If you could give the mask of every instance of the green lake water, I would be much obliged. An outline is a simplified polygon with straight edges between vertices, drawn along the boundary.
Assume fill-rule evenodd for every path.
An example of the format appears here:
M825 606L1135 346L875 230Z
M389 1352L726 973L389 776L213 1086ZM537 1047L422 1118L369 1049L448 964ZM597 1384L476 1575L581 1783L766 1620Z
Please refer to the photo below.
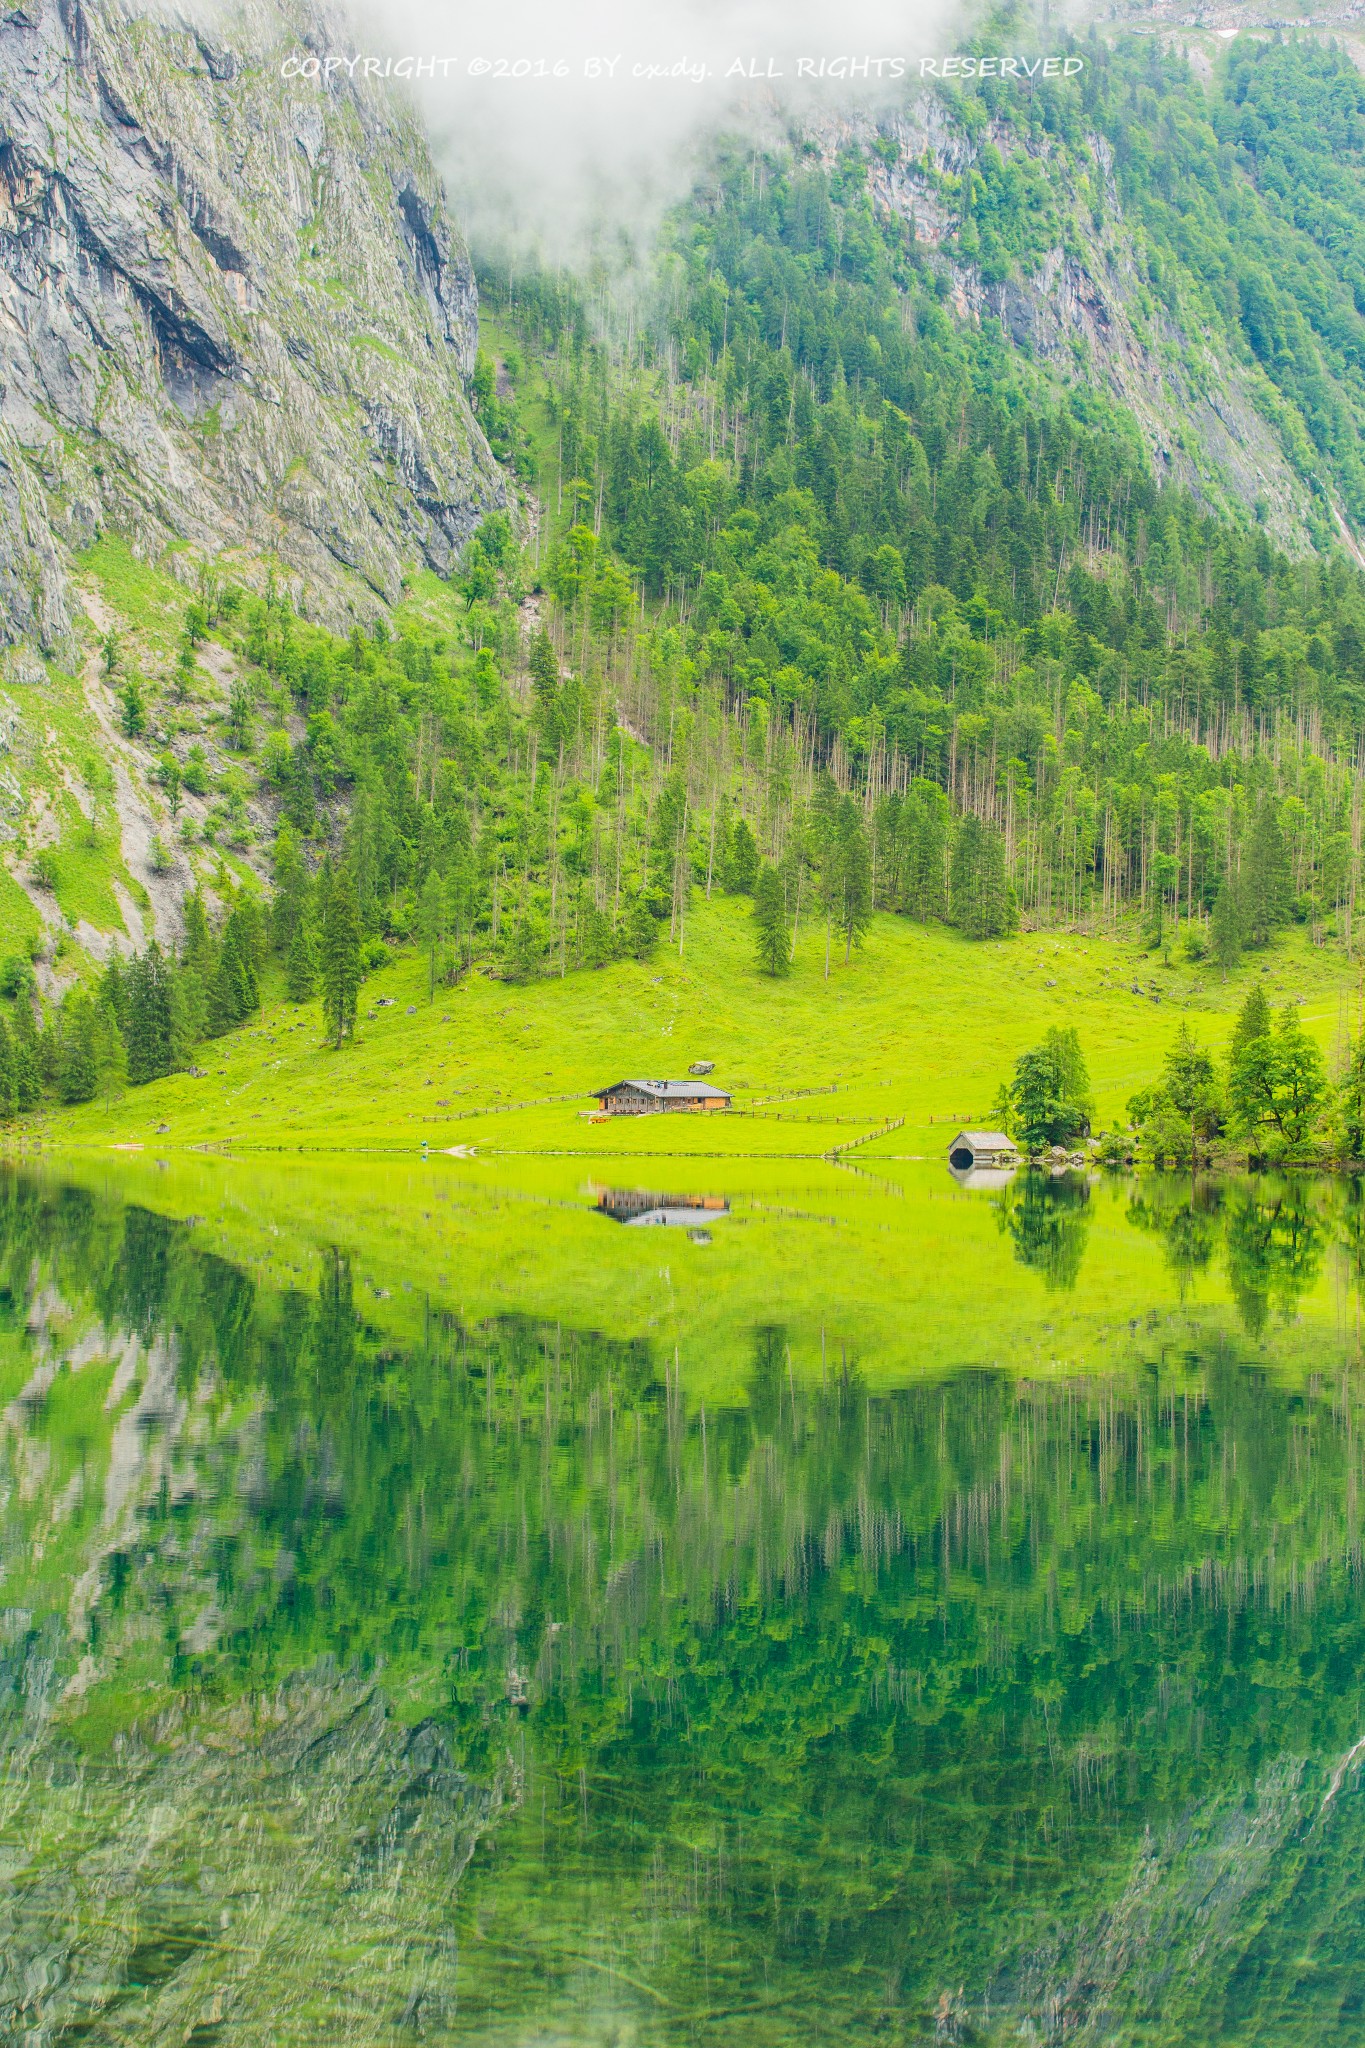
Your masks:
M419 1179L356 1185L352 1228L321 1181L286 1213L283 1181L44 1165L0 1176L0 2039L17 2043L480 2043L675 2048L692 2043L1349 2043L1365 2040L1365 1373L1359 1341L1365 1206L1354 1183L1029 1180L961 1189L937 1166L787 1189L730 1175L705 1195L660 1181L491 1183L434 1161Z

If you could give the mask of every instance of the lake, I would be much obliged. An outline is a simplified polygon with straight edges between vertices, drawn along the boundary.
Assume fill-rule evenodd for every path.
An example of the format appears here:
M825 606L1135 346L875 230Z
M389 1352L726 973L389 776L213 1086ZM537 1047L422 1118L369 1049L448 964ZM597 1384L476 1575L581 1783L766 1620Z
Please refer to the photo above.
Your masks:
M1365 2037L1365 1426L1360 1335L1365 1205L1353 1181L1034 1178L963 1188L944 1167L633 1161L607 1183L572 1161L76 1159L11 1164L0 1178L0 2039L26 2043L466 2043L682 2048L682 2044L1353 2042Z

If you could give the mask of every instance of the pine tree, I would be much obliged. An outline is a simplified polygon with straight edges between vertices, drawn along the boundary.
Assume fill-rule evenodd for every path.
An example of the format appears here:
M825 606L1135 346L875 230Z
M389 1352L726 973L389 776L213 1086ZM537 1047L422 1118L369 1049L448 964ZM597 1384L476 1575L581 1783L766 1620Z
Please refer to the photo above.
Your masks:
M652 955L658 939L658 925L646 897L638 893L630 902L625 919L625 943L627 951L638 960L646 960Z
M949 810L947 795L938 785L919 780L913 786L902 813L901 834L904 845L906 906L910 916L923 921L947 916L946 862Z
M547 754L557 754L561 737L561 690L558 658L548 632L543 627L533 640L529 657L529 668L536 709L536 718Z
M0 1122L9 1122L17 1111L17 1098L14 1042L4 1019L0 1016Z
M1242 916L1235 885L1226 879L1219 888L1210 919L1210 938L1213 957L1225 981L1241 958L1243 939Z
M726 886L733 894L751 894L754 890L759 868L759 855L753 832L746 819L741 817L736 821L731 837L730 857L727 865Z
M1233 1028L1228 1047L1227 1057L1230 1068L1253 1040L1267 1036L1272 1028L1272 1013L1263 989L1257 981L1248 992Z
M754 892L754 915L758 964L761 971L773 977L784 977L790 970L790 949L786 923L786 903L781 877L773 866L765 862L759 870Z
M290 946L286 967L287 992L291 1002L300 1003L310 1001L316 992L317 978L316 949L311 925L302 918L296 925Z
M93 1099L98 1087L97 1042L97 1020L94 1002L88 994L73 992L67 996L62 1008L61 1025L61 1042L55 1079L58 1097L65 1104L83 1103Z
M1006 937L1018 928L1017 903L1008 876L1003 835L994 827L969 814L961 820L953 850L950 881L950 914L953 923L969 938L984 940Z
M321 942L320 969L324 1022L336 1048L340 1049L344 1036L354 1033L358 996L363 976L361 960L361 929L355 883L349 871L343 868L331 877Z
M126 976L127 996L126 1037L129 1079L135 1086L171 1073L175 1055L175 1025L172 989L173 967L154 940L144 953L133 960Z
M127 1053L118 1017L110 1005L101 998L96 1007L96 1028L94 1052L98 1090L107 1106L111 1106L120 1098L127 1083L128 1073Z
M417 930L419 942L428 955L429 1001L433 1000L437 976L438 955L445 941L447 929L447 908L445 884L434 868L428 874L419 895L417 907Z
M307 914L309 887L308 871L300 850L298 834L287 820L277 833L272 859L273 894L270 913L271 940L276 953L287 958L297 927Z
M841 808L839 826L840 912L839 917L840 928L845 938L845 965L849 962L853 945L861 942L872 915L872 873L869 847L858 809L851 796L845 796Z
M14 1036L14 1076L16 1109L22 1115L37 1107L42 1095L43 1082L39 1054L37 1025L31 1001L23 998L16 1009Z
M1240 882L1246 941L1254 945L1267 944L1275 930L1290 920L1292 901L1292 880L1289 862L1273 801L1267 797L1259 804L1243 857Z

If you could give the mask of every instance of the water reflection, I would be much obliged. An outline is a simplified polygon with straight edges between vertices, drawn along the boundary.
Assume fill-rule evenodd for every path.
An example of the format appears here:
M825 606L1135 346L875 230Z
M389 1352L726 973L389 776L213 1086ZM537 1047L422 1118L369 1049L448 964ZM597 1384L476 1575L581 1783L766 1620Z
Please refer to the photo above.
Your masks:
M472 1321L425 1304L403 1342L370 1323L341 1250L308 1289L270 1291L146 1209L10 1176L0 1179L0 1451L1 2039L178 2042L779 2043L1358 2039L1365 1966L1365 1632L1360 1515L1365 1458L1355 1351L1343 1342L1303 1374L1271 1372L1261 1345L1333 1243L1353 1258L1361 1206L1344 1185L1133 1183L1127 1217L1184 1273L1228 1272L1237 1311L1220 1323L1137 1314L1130 1348L1093 1377L1043 1381L973 1370L881 1387L843 1346L803 1379L781 1308L748 1335L743 1381L724 1400L688 1392L667 1349L525 1316ZM1096 1210L1089 1184L1023 1176L1000 1209L1026 1288L1072 1284Z
M629 1226L660 1226L686 1229L692 1242L702 1244L711 1243L710 1224L730 1210L729 1199L722 1196L678 1196L638 1189L599 1188L595 1206L600 1213L619 1223Z
M1359 1212L1359 1187L1354 1181L1317 1182L1309 1179L1262 1176L1229 1182L1154 1175L1138 1185L1127 1210L1133 1226L1162 1237L1168 1262L1186 1289L1195 1278L1221 1265L1236 1302L1242 1326L1249 1335L1260 1336L1273 1313L1287 1319L1294 1315L1300 1298L1317 1284L1330 1242L1335 1238L1348 1252L1358 1277L1361 1267L1353 1224Z
M1075 1287L1086 1251L1090 1226L1090 1184L1083 1173L1070 1171L1054 1174L1027 1170L997 1197L997 1212L1001 1229L1010 1236L1018 1262L1040 1273L1048 1289L1069 1289Z

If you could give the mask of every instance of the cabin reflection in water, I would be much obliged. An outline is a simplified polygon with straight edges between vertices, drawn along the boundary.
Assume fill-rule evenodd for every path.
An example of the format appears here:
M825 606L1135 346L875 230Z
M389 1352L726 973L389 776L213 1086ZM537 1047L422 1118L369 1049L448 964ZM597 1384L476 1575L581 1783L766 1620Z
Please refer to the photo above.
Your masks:
M1013 1166L978 1166L963 1168L950 1164L949 1170L953 1179L964 1189L996 1191L1009 1186L1016 1176L1017 1168Z
M694 1243L709 1243L711 1238L708 1226L715 1218L728 1212L730 1205L727 1198L719 1196L678 1196L637 1189L599 1188L597 1192L597 1211L620 1223L633 1226L648 1225L685 1228Z

